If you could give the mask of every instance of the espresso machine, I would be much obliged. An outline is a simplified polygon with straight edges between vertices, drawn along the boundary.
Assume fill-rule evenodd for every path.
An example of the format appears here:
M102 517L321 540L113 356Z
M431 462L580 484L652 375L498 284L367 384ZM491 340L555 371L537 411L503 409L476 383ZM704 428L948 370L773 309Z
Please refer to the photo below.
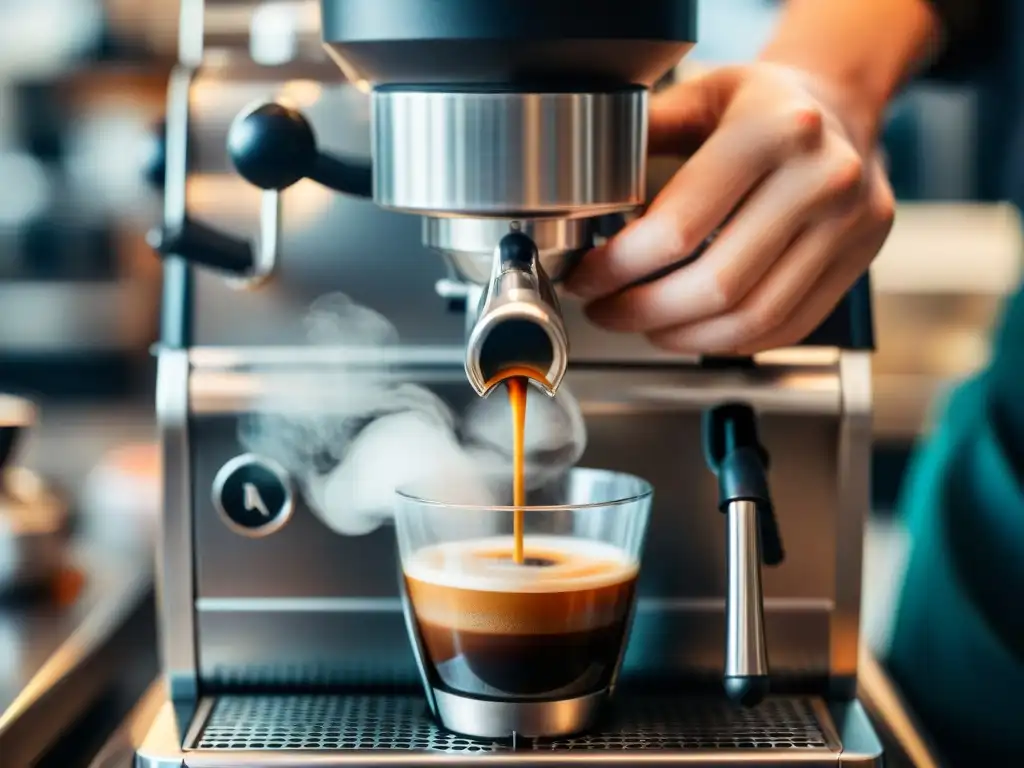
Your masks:
M161 653L167 697L135 755L139 767L520 761L590 762L648 760L694 764L881 765L882 747L857 696L863 530L869 504L872 328L869 287L865 279L802 345L745 359L700 359L659 352L638 339L595 330L558 284L579 256L639 212L650 195L646 132L649 94L696 42L697 0L656 0L628 5L610 0L320 0L253 8L245 45L215 41L203 31L216 3L182 0L179 64L170 83L163 155L153 176L164 186L165 216L150 240L163 259L164 288L157 396L164 465L164 503L158 572ZM635 473L653 483L655 495L632 627L613 708L601 728L572 737L470 739L442 730L431 715L403 621L394 535L386 513L356 515L334 509L327 490L345 460L316 426L320 416L351 417L343 391L413 384L459 415L487 396L503 366L523 360L544 373L542 387L556 401L572 390L588 438L578 464ZM359 338L323 337L323 300L341 292L365 309ZM288 55L260 62L255 38L268 28L295 32ZM401 409L388 401L357 427Z

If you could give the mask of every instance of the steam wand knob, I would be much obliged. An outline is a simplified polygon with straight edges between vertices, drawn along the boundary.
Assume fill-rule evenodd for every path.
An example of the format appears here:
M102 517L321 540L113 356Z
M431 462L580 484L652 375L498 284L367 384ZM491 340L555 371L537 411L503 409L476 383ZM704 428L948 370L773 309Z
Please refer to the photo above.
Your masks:
M336 192L361 197L372 197L372 170L369 164L350 161L319 151L315 134L310 124L300 112L275 102L268 102L238 116L230 128L227 145L229 155L239 174L259 189L283 191L306 177Z
M719 479L719 509L727 516L728 591L726 605L726 655L723 684L730 699L744 706L754 706L763 700L769 689L769 674L764 626L761 562L771 565L781 564L784 556L767 483L768 454L758 440L756 414L747 404L731 403L713 408L704 414L704 447L707 464Z

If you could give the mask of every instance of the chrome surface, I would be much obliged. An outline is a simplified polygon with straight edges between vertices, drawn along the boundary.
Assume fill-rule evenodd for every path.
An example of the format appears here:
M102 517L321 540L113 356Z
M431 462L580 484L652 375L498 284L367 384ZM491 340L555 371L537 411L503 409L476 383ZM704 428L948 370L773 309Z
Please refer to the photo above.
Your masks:
M777 354L762 360L757 369L747 372L702 369L699 365L669 365L632 367L624 364L616 367L570 368L568 376L586 412L598 416L635 410L646 413L655 410L674 412L705 408L726 400L752 401L759 413L816 417L839 416L842 398L837 370L838 355L807 356L806 351L794 351L791 356ZM194 372L190 379L190 407L197 414L242 413L258 407L264 398L282 394L281 388L294 384L288 369L329 373L332 369L363 370L387 380L421 379L424 384L454 385L452 369L461 369L464 351L458 346L417 347L407 346L377 349L354 347L194 347L187 351ZM329 408L336 391L318 392L318 402Z
M476 312L471 314L471 325L466 343L465 368L467 379L478 395L485 396L497 386L501 374L509 368L527 365L540 371L544 379L537 383L550 395L555 395L564 376L568 362L569 346L559 303L549 277L542 268L535 247L528 263L504 260L500 248L495 246L492 258L492 271ZM547 345L538 348L536 332L542 333Z
M491 278L494 248L502 238L511 231L520 231L536 243L541 268L554 281L560 280L572 265L574 258L591 245L591 223L585 219L512 219L490 218L445 218L425 217L423 221L423 241L426 246L443 253L459 279L478 284L486 284Z
M432 697L436 704L438 720L447 730L476 739L547 738L560 738L580 733L591 728L607 700L607 691L569 699L536 702L488 701L455 694L439 689L433 689Z
M178 34L178 59L181 64L196 67L202 63L204 47L205 27L205 12L207 3L203 0L181 0L179 13ZM170 166L170 158L168 154L168 163Z
M172 73L167 92L166 145L163 222L164 230L177 231L184 225L187 208L188 157L191 150L189 143L191 89L195 70L180 64ZM185 0L188 6L203 5L192 0ZM187 13L183 7L182 14L183 20Z
M835 608L831 618L832 690L837 696L854 696L860 642L862 574L863 553L866 522L871 503L872 389L870 352L843 352L838 363L842 395L842 408L839 422L837 466L837 508L835 512Z
M452 92L388 89L373 92L374 201L385 208L428 215L459 216L533 216L584 217L631 209L644 202L647 140L647 92L641 89L604 93L552 93Z
M290 476L284 468L274 460L253 454L247 453L233 458L222 466L215 476L211 493L211 500L224 525L239 535L254 538L258 538L270 535L280 530L291 518L294 511L294 491ZM236 523L225 510L221 501L225 483L238 468L250 463L258 463L274 475L285 490L285 499L280 512L267 524L257 528L247 528Z
M764 627L763 594L761 580L761 547L759 538L758 509L756 503L749 501L734 501L727 508L727 557L728 575L726 605L726 654L724 672L725 678L767 677L769 672Z
M163 484L163 509L157 551L157 589L161 660L171 694L174 699L194 697L197 691L197 673L194 594L193 497L189 417L189 360L186 350L162 349L158 354L156 405L161 444Z
M254 249L255 259L251 274L229 280L229 284L239 288L258 288L272 277L277 267L280 251L280 240L282 207L281 194L276 190L264 190L261 194L259 232Z
M843 744L843 749L839 761L840 765L850 765L864 768L888 765L883 746L873 725L860 701L855 700L834 702L829 705L829 711Z

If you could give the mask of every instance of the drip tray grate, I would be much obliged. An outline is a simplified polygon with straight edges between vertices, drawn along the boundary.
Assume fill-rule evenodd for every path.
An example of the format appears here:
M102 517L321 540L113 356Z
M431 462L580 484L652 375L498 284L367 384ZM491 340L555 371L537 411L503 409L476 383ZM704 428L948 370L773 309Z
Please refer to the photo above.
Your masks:
M421 696L371 695L222 696L207 704L205 720L191 746L196 750L407 750L448 754L506 752L512 749L508 743L475 741L445 732L433 723ZM603 728L590 735L565 739L532 741L517 747L528 751L723 750L798 750L835 751L835 740L829 737L828 715L817 699L776 697L751 710L739 710L720 700L668 696L640 697L619 697L615 710Z

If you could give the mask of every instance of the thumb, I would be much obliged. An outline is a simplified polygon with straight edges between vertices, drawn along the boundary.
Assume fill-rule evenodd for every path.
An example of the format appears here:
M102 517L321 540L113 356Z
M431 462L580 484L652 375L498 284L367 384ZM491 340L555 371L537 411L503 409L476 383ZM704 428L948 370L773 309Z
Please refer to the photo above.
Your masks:
M694 153L716 128L741 81L741 69L737 67L724 67L679 83L653 96L650 103L649 120L649 150L651 154L688 156Z

